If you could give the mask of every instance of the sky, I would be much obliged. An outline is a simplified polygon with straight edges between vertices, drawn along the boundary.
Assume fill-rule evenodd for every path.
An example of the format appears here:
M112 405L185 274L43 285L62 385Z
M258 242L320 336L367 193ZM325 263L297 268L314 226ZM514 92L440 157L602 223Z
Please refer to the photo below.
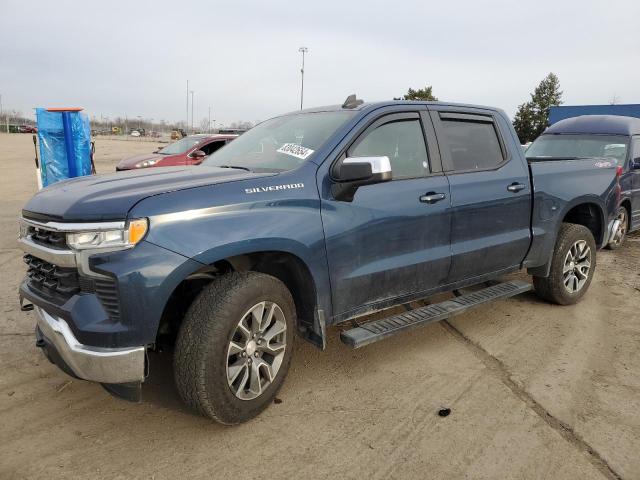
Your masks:
M549 71L559 75L565 104L640 103L640 0L568 0L508 1L488 0L406 1L384 2L375 0L306 2L299 1L140 1L0 0L0 91L3 109L30 113L35 106L81 106L90 116L142 118L174 122L186 119L186 80L194 92L194 124L208 116L209 106L218 125L238 121L255 121L300 108L300 45L308 48L305 64L305 107L340 103L353 92L366 101L388 100L406 93L407 89L431 85L439 100L488 105L502 108L511 116Z

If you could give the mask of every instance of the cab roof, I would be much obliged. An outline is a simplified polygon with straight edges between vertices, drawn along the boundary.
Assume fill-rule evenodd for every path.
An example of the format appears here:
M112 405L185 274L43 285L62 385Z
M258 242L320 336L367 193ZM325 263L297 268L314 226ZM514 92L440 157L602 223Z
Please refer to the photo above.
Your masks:
M640 118L612 115L583 115L562 120L550 126L545 130L544 134L597 134L620 135L630 136L633 135L640 135Z
M464 108L474 108L499 112L503 111L497 108L481 105L476 105L450 102L436 101L419 101L397 100L392 101L372 102L364 102L355 106L346 108L341 104L324 106L311 108L290 112L288 113L309 113L333 111L368 111L383 107L397 105L421 105L444 106L450 106Z

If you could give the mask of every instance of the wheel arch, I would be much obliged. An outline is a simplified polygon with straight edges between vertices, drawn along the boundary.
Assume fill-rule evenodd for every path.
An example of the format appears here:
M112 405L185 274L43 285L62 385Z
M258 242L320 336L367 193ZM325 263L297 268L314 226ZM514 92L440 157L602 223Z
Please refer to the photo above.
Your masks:
M591 231L594 237L597 249L605 246L605 242L608 236L608 225L605 213L606 209L603 201L598 196L583 196L568 202L556 217L557 221L553 234L547 241L548 256L546 254L546 262L541 265L528 268L528 273L533 276L543 277L547 277L549 274L554 251L557 239L561 226L565 223L573 223L585 226Z
M567 205L562 213L561 220L558 225L558 231L562 223L572 223L582 225L589 229L592 233L596 242L598 248L602 248L607 235L607 225L604 205L598 197L582 197Z
M273 276L283 282L291 293L295 303L297 315L297 327L301 336L320 348L324 348L326 342L325 333L324 312L326 307L320 294L323 279L318 279L308 261L297 252L291 252L292 248L256 249L248 249L244 248L228 248L218 252L206 252L196 257L202 266L186 275L175 287L165 304L158 328L157 343L172 343L188 308L201 290L215 277L233 271L256 271Z

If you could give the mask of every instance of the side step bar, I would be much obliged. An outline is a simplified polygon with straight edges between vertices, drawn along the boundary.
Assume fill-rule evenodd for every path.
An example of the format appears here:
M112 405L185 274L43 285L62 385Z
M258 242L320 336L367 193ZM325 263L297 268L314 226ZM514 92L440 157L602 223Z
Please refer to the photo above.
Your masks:
M522 281L510 281L497 284L481 290L454 298L443 302L426 306L378 320L365 323L357 327L341 332L340 337L342 342L354 348L359 348L383 339L395 334L420 326L447 319L460 314L472 308L498 300L507 298L532 290L532 285Z

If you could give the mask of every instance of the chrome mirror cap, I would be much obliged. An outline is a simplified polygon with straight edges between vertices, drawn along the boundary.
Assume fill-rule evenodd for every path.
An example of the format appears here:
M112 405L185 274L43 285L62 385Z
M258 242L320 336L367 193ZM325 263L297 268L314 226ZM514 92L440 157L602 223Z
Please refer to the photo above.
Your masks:
M389 156L371 156L369 157L349 157L343 160L342 164L357 164L368 163L371 167L371 174L378 174L391 173L392 171Z

